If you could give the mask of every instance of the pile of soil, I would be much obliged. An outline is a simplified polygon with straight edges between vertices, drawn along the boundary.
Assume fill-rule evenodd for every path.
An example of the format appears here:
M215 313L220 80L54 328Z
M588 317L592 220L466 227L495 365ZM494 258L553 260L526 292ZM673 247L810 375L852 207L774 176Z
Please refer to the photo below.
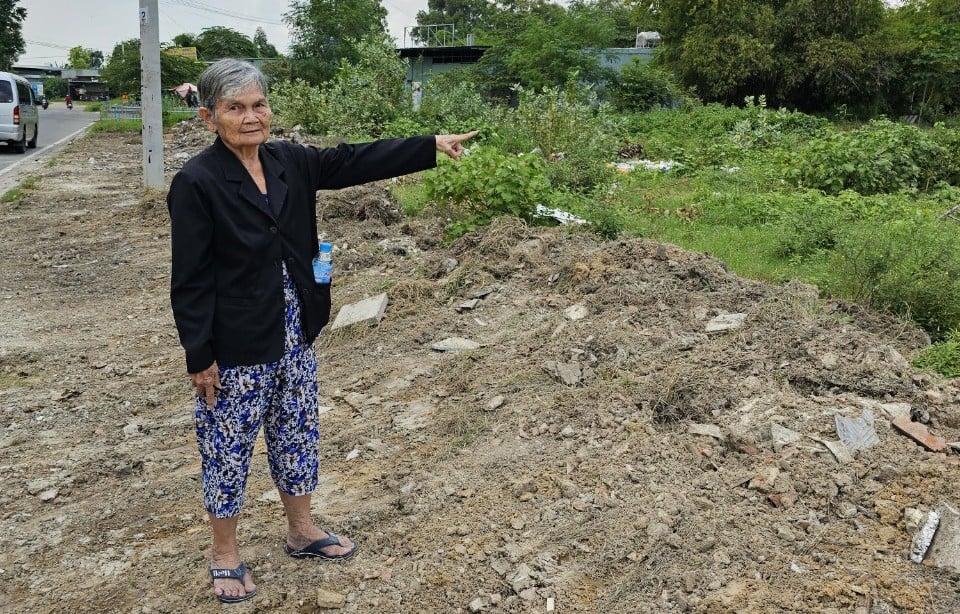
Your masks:
M327 605L348 612L936 612L960 611L956 572L907 559L917 516L945 502L959 503L956 455L929 452L890 426L891 411L905 411L951 441L960 440L960 397L956 382L912 371L907 359L929 341L914 325L858 306L818 299L817 289L794 282L779 287L738 278L715 259L642 238L602 241L581 227L536 227L506 218L446 246L437 220L403 218L385 183L318 195L322 235L336 244L335 308L384 292L390 300L382 322L326 332L318 342L321 401L321 480L313 510L322 526L356 537L363 548L354 560L336 566L297 561L283 554L285 519L259 443L240 525L241 553L260 587L257 598L231 611L310 612ZM0 606L3 612L219 612L205 567L209 533L200 497L200 469L193 431L192 394L169 308L169 230L163 194L140 189L141 147L137 135L98 134L81 139L40 172L40 187L0 207L5 258L0 259ZM840 460L821 442L838 440L834 416L859 417L872 416L879 443ZM167 135L168 176L213 138L194 120ZM473 351L437 351L449 337L473 341ZM709 332L720 315L734 327Z

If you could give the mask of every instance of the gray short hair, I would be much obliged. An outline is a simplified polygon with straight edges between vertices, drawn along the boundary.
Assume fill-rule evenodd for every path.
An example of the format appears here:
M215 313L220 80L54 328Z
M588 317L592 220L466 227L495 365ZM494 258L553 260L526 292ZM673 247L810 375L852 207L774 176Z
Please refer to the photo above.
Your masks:
M232 97L242 90L252 85L257 86L266 97L268 90L267 78L252 63L232 58L225 58L215 62L206 68L201 75L198 82L199 95L201 104L215 114L217 103L222 99Z

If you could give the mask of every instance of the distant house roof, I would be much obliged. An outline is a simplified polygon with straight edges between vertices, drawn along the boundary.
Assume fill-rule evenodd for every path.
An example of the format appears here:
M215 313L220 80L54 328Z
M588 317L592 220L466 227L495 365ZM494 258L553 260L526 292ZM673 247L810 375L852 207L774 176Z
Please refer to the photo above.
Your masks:
M402 48L398 50L401 58L413 58L420 57L431 58L437 63L473 63L478 61L490 47L488 46L446 46L444 47L420 47Z

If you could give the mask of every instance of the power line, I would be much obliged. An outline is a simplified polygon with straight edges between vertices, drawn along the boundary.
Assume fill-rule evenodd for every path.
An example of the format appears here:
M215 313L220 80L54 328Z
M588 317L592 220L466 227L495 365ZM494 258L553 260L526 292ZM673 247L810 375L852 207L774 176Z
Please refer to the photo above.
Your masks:
M211 6L204 2L197 0L162 0L162 3L168 5L178 5L236 19L273 25L284 25L282 22L256 16L248 15Z
M65 50L68 51L72 49L71 47L58 44L40 41L25 39L25 42L34 45L57 49Z

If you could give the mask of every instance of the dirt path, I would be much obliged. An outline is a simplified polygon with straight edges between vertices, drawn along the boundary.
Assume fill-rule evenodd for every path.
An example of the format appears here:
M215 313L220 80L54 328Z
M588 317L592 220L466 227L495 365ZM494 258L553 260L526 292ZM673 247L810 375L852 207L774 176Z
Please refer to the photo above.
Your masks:
M321 338L322 468L315 513L327 527L356 536L364 549L353 562L324 566L291 560L281 549L285 523L259 447L241 523L241 551L261 587L257 599L230 611L313 612L322 588L342 597L344 612L545 612L551 603L557 612L960 612L956 573L907 561L911 535L903 511L959 502L957 457L927 452L889 427L888 412L900 402L950 441L960 439L960 408L955 384L911 372L905 360L926 341L913 326L848 305L821 302L813 289L797 284L777 287L741 280L710 258L640 239L604 243L577 229L533 228L507 220L444 248L435 222L397 218L383 186L321 195L322 231L337 244L336 307L384 291L391 301L379 327L334 332ZM3 255L0 278L0 612L219 612L205 569L208 534L201 505L189 386L168 305L169 240L163 195L141 193L138 137L103 134L74 142L55 164L39 170L40 189L1 207ZM834 414L857 418L867 408L881 442L842 465L815 437L835 441ZM209 139L202 133L179 127L166 152L171 171ZM481 345L469 353L441 353L431 346L448 337L466 337ZM725 313L747 313L741 328L707 334L708 321ZM801 434L798 442L782 444L771 440L773 424Z

